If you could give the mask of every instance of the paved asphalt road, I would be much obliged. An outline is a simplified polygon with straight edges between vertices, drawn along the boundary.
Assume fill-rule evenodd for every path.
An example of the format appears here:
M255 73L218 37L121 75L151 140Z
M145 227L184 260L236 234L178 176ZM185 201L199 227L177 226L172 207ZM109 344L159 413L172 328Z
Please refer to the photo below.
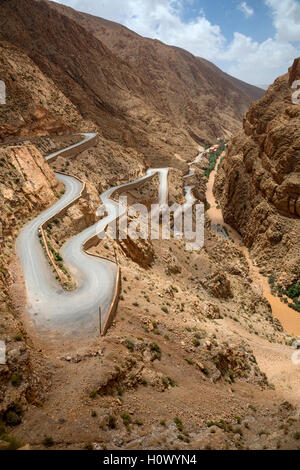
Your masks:
M101 196L102 201L108 214L101 220L66 242L61 250L65 265L76 281L78 286L76 290L71 292L64 291L56 279L46 258L38 237L39 226L46 220L57 213L79 195L82 188L81 184L77 179L64 175L56 174L57 178L65 185L65 193L55 204L26 225L22 230L17 240L17 251L23 268L27 291L29 316L36 328L41 332L56 332L63 336L86 335L99 335L99 307L101 307L102 316L101 321L103 325L113 297L117 271L117 265L111 262L87 255L83 250L83 245L85 241L95 234L101 233L108 224L123 213L124 208L109 198L116 188L130 188L131 184L144 181L157 172L160 176L160 185L159 196L160 202L166 202L168 197L168 169L152 169L147 171L146 175L136 180L105 191ZM74 146L80 146L95 135L93 134L85 134L84 140ZM49 160L58 154L55 153L45 158Z

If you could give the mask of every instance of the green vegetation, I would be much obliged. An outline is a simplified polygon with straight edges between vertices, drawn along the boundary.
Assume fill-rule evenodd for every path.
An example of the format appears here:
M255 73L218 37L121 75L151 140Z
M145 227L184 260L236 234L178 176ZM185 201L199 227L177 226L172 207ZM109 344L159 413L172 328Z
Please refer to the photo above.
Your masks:
M292 299L298 298L300 295L300 285L292 285L284 292L286 296Z
M226 147L224 143L222 142L219 149L214 152L210 153L208 156L209 164L206 170L205 171L205 175L208 179L213 170L215 169L216 163L219 157Z
M219 427L221 429L225 432L233 432L241 434L242 432L239 427L238 429L234 431L232 425L226 421L222 419L221 420L217 422L213 421L209 421L206 423L208 428L215 426Z
M129 340L125 340L124 343L124 344L127 348L129 351L133 352L135 348L133 343L131 343L133 342Z
M257 411L255 406L251 404L250 405L249 403L248 408L255 412Z
M274 287L275 283L275 277L274 275L270 275L269 278L269 283L271 287Z
M115 429L116 427L116 417L111 415L110 415L108 419L108 427L111 429ZM124 420L123 421L124 423Z
M86 443L84 448L86 449L84 450L92 451L93 449L93 445L90 441Z
M16 373L11 376L11 384L15 387L19 387L21 384L23 380L23 378L22 374Z
M54 441L52 437L48 436L47 436L43 439L42 443L44 446L48 448L53 446L54 445Z
M22 415L22 405L18 402L17 402L9 408L5 413L3 417L3 421L6 425L11 426L15 426L19 425L22 421L21 417ZM0 427L1 429L1 425L0 423Z
M165 388L168 388L169 386L170 385L173 389L176 385L176 382L172 379L169 377L163 377L162 380L162 382Z
M0 441L3 441L7 443L7 447L4 448L7 450L16 450L23 446L22 442L18 441L14 436L10 435L6 432L5 424L0 418Z
M130 415L127 413L122 413L120 416L123 421L123 423L126 427L130 425L132 421Z
M92 390L89 395L89 397L93 399L96 398L98 392L96 391L98 390Z
M62 286L67 290L69 291L74 289L75 285L72 281L70 273L68 272L63 263L63 259L61 255L57 252L51 244L49 240L48 239L47 244L49 250L52 254L53 258L53 260L56 265L62 272L65 276L66 276L67 280L66 282L62 282L60 278L54 269L53 270L57 280L61 282ZM38 234L39 239L44 251L46 257L48 257L47 254L46 247L45 247L41 231L39 231ZM52 226L49 224L46 233L49 234ZM49 259L49 264L53 266L50 260Z
M182 432L183 430L183 424L181 420L177 417L175 417L174 420L174 422L179 432Z
M134 422L135 425L139 426L143 426L143 422L139 419L136 419Z
M189 437L185 436L182 434L178 434L177 438L182 441L186 443L189 443L190 441Z
M157 359L160 360L161 360L162 353L160 348L157 344L157 343L152 342L154 343L150 343L149 348L151 352L152 352L154 356L153 360Z
M15 341L19 342L23 340L23 338L22 334L19 333L15 335L14 338Z
M22 442L17 440L15 437L7 434L2 434L0 437L1 441L7 442L8 443L8 447L7 445L6 450L16 450L22 447Z
M282 286L276 285L276 279L274 275L269 275L269 283L273 294L276 295L276 294L280 297L281 301L287 304L291 308L300 313L300 286L298 282L289 286L288 288L284 289ZM290 298L291 302L288 301Z
M190 365L194 365L194 361L191 359L187 358L185 359L188 364Z

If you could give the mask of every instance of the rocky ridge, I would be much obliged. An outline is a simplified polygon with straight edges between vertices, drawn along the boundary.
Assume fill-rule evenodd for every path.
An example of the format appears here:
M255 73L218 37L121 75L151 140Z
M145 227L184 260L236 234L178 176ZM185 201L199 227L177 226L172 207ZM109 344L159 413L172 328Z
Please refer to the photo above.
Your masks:
M238 231L265 274L275 275L279 284L286 287L297 282L300 276L299 270L300 260L299 256L300 176L300 105L293 104L291 97L292 93L291 84L295 77L300 78L299 71L300 59L296 59L288 74L278 78L260 101L252 104L244 120L243 129L231 140L216 181L215 192L222 207L225 221Z

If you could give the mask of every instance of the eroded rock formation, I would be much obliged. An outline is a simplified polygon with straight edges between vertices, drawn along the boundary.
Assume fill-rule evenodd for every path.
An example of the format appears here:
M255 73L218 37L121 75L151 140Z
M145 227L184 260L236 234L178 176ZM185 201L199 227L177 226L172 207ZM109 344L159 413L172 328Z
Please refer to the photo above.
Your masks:
M277 79L267 92L265 97L252 104L244 120L243 130L233 138L229 144L227 153L217 179L215 189L222 206L225 221L238 230L247 246L254 249L254 254L262 267L270 260L269 273L276 271L283 284L288 284L299 278L300 176L300 104L292 104L292 82L300 77L299 59L296 59L288 74Z

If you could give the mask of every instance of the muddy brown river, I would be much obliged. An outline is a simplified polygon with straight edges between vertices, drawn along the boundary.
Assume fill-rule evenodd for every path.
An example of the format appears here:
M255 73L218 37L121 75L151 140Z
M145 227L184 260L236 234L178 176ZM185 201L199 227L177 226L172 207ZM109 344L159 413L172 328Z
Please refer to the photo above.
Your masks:
M294 336L300 336L300 314L295 311L282 302L279 297L272 295L268 280L260 273L258 268L254 263L249 254L248 249L243 243L241 236L230 226L224 222L222 210L217 208L217 204L213 192L213 188L219 162L220 162L221 156L220 156L216 164L215 170L211 174L208 182L206 196L207 200L210 205L210 209L207 211L207 215L213 225L220 225L226 227L230 238L234 240L237 245L242 251L246 258L249 266L249 273L254 283L260 290L264 296L269 302L271 306L273 316L279 320L286 332Z

